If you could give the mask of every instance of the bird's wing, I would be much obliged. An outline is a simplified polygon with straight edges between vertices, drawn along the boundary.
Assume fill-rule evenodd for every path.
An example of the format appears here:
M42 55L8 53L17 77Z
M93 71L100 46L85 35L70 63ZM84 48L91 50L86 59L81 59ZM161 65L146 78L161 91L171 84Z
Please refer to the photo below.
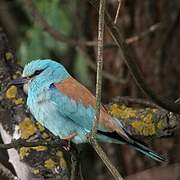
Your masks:
M54 101L59 104L62 113L67 116L81 126L83 126L88 129L91 130L92 124L94 118L95 110L96 99L88 89L82 85L72 77L70 77L58 83L54 84L56 90L58 90L58 95L54 96ZM118 123L111 117L103 106L101 106L100 111L99 127L100 131L102 129L109 132L116 132L123 137L127 139L129 139L128 135L126 133L123 129L121 125ZM58 101L58 96L61 96L61 100L59 99Z

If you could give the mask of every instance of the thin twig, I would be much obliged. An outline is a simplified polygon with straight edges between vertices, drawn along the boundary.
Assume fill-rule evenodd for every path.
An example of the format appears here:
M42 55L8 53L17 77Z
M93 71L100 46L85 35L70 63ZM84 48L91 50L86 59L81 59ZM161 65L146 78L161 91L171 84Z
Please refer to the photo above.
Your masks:
M41 26L46 31L53 37L57 40L62 42L67 43L74 45L76 44L76 42L68 38L62 34L58 31L53 28L41 14L38 10L36 6L34 4L32 0L27 0L25 1L24 2L24 3L26 7L30 12L31 14L35 19Z
M66 36L61 33L61 32L54 29L41 14L34 4L33 4L32 0L25 0L24 3L26 7L30 12L33 17L35 17L35 21L39 22L38 23L43 29L45 31L52 37L56 40L60 41L60 42L69 44L75 46L80 46L78 47L85 46L89 47L96 46L97 46L97 42L95 41L84 41L80 40L70 39ZM141 39L146 35L153 32L157 29L159 28L160 23L158 23L149 27L149 28L138 35L133 36L126 39L126 43L129 44L133 43ZM107 44L102 45L106 48L118 47L116 43L109 43Z
M30 12L33 17L35 17L35 20L39 22L38 23L43 29L45 31L53 38L58 41L62 43L71 44L69 45L78 46L82 51L84 46L88 47L97 46L97 42L95 41L86 41L70 39L64 35L60 32L54 29L41 14L34 4L33 4L32 0L26 0L28 1L24 1L24 3L26 7ZM160 27L160 23L158 23L151 26L145 31L144 31L138 35L136 35L126 39L126 43L129 44L133 43L140 40L147 35L152 32L153 32ZM103 77L111 81L119 83L127 83L128 79L117 78L111 74L105 71L103 71ZM108 43L103 45L104 48L116 48L118 47L116 43ZM95 70L96 70L95 65L95 63L90 59L88 59L87 62L88 66Z
M147 36L149 34L153 32L159 28L161 24L162 23L158 23L151 25L148 29L144 31L137 35L127 38L125 41L127 44L131 44L140 40Z
M180 98L177 98L175 101L175 103L180 103Z
M98 31L98 40L97 57L97 68L96 85L96 109L95 118L93 124L92 133L92 137L96 138L96 132L97 126L99 119L100 115L101 99L102 80L102 76L103 58L103 47L104 29L104 20L105 4L105 0L100 0L99 13Z
M114 23L115 25L117 22L117 21L119 14L122 2L122 0L118 0L119 4L118 2L118 8L117 9L115 18Z
M128 82L129 78L129 76L125 77L126 78L120 77L118 77L112 74L111 74L108 72L104 70L102 70L102 76L103 78L111 81L111 82L125 84ZM89 67L90 68L96 72L97 72L97 68L95 63L91 60L87 54L83 54L85 55L86 62ZM81 49L80 50L81 52Z
M113 176L116 180L123 180L123 178L119 173L113 164L112 164L107 156L101 147L97 142L96 139L92 138L91 137L90 142L91 144L96 151L99 156L102 160Z
M7 168L2 164L0 162L0 175L5 177L9 180L21 180L16 176Z
M156 104L151 101L138 98L137 98L126 96L121 97L123 96L118 96L114 98L113 101L114 103L125 104L127 105L132 104L136 104L141 105L147 107L156 108L161 109L161 107L160 107Z
M122 55L122 58L128 67L130 71L130 72L138 86L145 94L157 104L168 111L180 114L180 104L176 104L175 102L171 101L168 100L158 96L147 84L138 65L137 64L134 60L134 58L130 52L126 42L125 41L122 37L122 35L118 27L114 24L110 15L106 10L105 15L105 21L108 28L110 32L112 37L117 44ZM98 10L99 5L97 0L88 0L95 8L96 9Z
M112 174L115 179L117 180L121 180L123 179L117 170L112 164L107 156L103 150L97 142L96 137L96 133L99 119L100 115L101 99L101 94L102 80L102 76L103 58L103 46L104 28L104 20L105 4L105 0L100 0L99 7L99 13L98 32L98 46L97 65L97 71L96 90L96 109L95 116L91 133L89 140L91 144L98 154L109 170Z

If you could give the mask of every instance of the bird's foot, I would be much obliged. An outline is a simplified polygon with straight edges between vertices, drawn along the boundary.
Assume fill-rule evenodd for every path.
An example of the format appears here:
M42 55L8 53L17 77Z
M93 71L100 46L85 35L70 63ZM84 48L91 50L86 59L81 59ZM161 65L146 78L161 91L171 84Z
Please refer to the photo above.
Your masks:
M77 134L78 133L73 133L69 135L62 138L61 139L66 141L68 143L64 145L63 144L63 148L67 151L70 151L71 149L71 141Z
M76 136L77 136L77 133L75 132L71 134L62 138L62 140L66 140L70 141L71 140Z
M67 140L65 140L65 142L62 146L63 149L67 151L70 151L71 149L71 141Z

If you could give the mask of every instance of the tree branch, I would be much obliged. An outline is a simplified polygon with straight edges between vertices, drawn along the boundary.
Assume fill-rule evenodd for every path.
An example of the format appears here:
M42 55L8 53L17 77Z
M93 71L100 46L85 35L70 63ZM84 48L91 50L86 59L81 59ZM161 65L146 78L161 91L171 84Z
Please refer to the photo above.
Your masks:
M168 137L173 136L180 135L180 116L179 114L171 113L163 109L158 107L151 103L151 102L140 99L136 99L127 97L121 97L117 97L115 101L109 105L109 109L108 109L112 116L117 117L115 118L120 119L124 126L128 131L130 134L141 139L153 139L163 137Z
M75 179L79 180L80 174L79 170L80 171L79 165L80 167L79 159L79 155L78 151L74 145L72 145L71 156L71 173L70 180L77 180Z
M44 172L48 170L48 175L55 179L58 177L61 177L61 179L69 179L69 168L67 167L71 164L66 162L70 160L64 154L66 153L60 146L61 143L56 141L58 146L52 144L51 148L48 148L47 144L54 141L54 136L46 129L39 124L34 121L26 106L26 97L22 89L15 86L11 86L3 92L5 86L6 87L10 80L20 76L22 68L18 64L16 60L16 56L10 47L7 37L0 27L0 29L0 91L0 133L5 144L0 145L1 148L16 148L13 150L8 152L10 160L15 169L17 176L22 179L31 178L44 176ZM21 147L14 142L10 143L15 135L26 141L21 143ZM22 168L24 168L25 172L22 172ZM35 148L30 148L34 145ZM39 140L44 142L38 142ZM26 163L21 162L22 160ZM34 141L32 143L29 141ZM51 165L49 169L49 164ZM25 148L23 147L28 146Z
M122 2L122 0L118 0L118 7L116 13L116 14L114 21L114 25L115 23L116 25L117 21L119 14Z
M94 121L92 131L92 137L96 138L96 133L97 125L99 120L100 114L101 100L102 82L102 77L103 59L103 47L104 29L104 20L105 4L105 0L100 0L99 14L98 29L98 40L97 57L97 68L96 85L96 112Z
M29 142L22 139L17 139L19 140L14 140L10 143L6 144L0 144L0 148L3 149L9 149L13 148L17 149L23 147L30 147L43 146L58 147L65 146L67 145L67 141L62 140L58 139L59 140L50 141L40 140L32 142L33 141Z
M90 142L93 147L99 156L107 167L113 176L116 180L123 180L123 179L115 167L111 162L101 147L97 142L96 139L92 138L90 138Z
M33 0L26 0L28 1L24 1L25 6L29 11L31 13L32 17L35 17L35 19L38 23L43 29L45 31L53 38L58 41L62 43L66 43L73 46L78 46L83 52L83 48L84 46L88 47L97 46L97 42L95 41L84 41L80 40L70 39L62 34L62 33L54 29L41 14L32 1ZM148 29L137 35L127 38L126 41L127 44L130 44L142 39L143 38L150 33L154 32L154 31L160 27L160 22L149 27ZM125 79L120 78L116 77L109 73L105 71L103 71L103 77L111 81L125 84L129 78ZM96 66L94 62L90 59L89 60L87 56L87 65L94 70L96 70ZM116 48L118 47L116 43L106 43L108 44L103 44L103 47L106 48Z
M102 76L103 58L103 47L104 29L104 20L105 4L105 0L100 0L99 12L98 31L98 46L97 65L97 71L96 90L96 107L95 118L94 118L92 130L90 136L89 141L107 167L113 176L116 180L121 180L123 179L117 170L112 164L107 156L103 150L97 142L96 137L97 128L100 115L101 102L101 98L102 80Z
M4 176L9 180L21 180L16 176L8 169L2 164L0 162L0 175Z
M119 29L113 22L111 17L107 11L105 13L105 22L114 40L117 44L122 55L122 57L129 69L131 74L139 87L145 94L157 104L165 109L166 109L169 111L177 113L180 113L180 105L168 100L157 96L153 91L146 83L141 71L136 63L133 59L134 59L129 51L127 44L124 39L123 39ZM87 0L96 8L94 9L98 10L99 7L98 0Z
M78 47L86 46L88 47L97 46L97 42L95 41L84 41L80 40L70 39L69 38L53 28L42 15L31 0L26 0L28 1L24 1L25 6L29 11L33 18L34 16L35 20L36 21L37 21L40 26L52 37L56 40L61 42L69 44L73 46L80 46ZM137 35L130 37L126 39L126 43L129 44L133 43L141 39L150 33L154 32L156 30L160 27L160 23L158 23L151 26L146 30ZM103 47L106 48L118 47L119 46L115 43L107 43L109 44L104 44ZM120 2L118 6L121 4Z
M148 107L160 109L162 108L160 107L156 104L151 101L143 99L131 97L129 96L118 96L114 98L113 101L115 103L127 105L131 105L133 104L140 105L144 107Z

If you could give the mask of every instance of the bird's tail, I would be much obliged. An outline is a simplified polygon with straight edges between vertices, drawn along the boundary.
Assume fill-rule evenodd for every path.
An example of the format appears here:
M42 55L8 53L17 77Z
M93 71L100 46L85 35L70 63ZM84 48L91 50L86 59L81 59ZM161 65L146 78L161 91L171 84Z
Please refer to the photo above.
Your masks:
M136 150L140 152L146 156L150 158L159 162L167 161L166 160L166 159L154 151L152 150L148 147L138 140L134 138L128 133L126 132L128 136L129 139L126 139L121 136L116 132L108 132L98 131L98 133L107 137L111 138L112 142L120 144L126 144Z
M128 145L129 146L135 149L143 154L148 157L159 162L167 161L166 160L166 159L156 152L152 150L151 149L140 142L139 142L136 140L134 138L132 143L127 143Z

